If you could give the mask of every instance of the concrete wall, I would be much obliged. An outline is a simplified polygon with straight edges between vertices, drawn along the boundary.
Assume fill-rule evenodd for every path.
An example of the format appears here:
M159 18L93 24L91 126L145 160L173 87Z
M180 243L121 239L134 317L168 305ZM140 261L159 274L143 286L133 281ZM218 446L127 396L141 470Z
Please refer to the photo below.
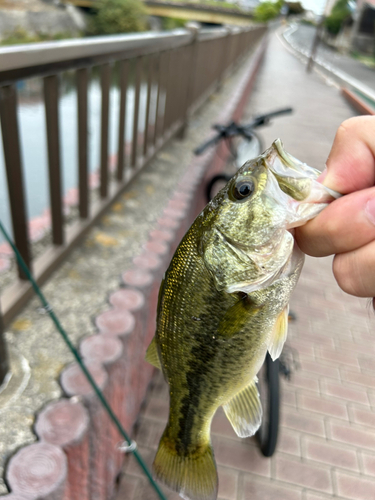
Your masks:
M73 35L78 35L80 31L84 30L86 24L84 15L75 7L68 5L69 6L55 8L53 9L49 8L45 10L14 10L6 9L0 10L0 39L4 38L18 28L25 30L29 34L34 35L40 33L50 34L65 33L69 33Z

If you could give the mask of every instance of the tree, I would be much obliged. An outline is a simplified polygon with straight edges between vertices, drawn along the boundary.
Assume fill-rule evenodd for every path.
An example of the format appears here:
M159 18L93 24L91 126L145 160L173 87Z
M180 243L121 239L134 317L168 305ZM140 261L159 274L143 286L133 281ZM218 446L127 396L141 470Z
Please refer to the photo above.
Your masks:
M351 15L351 11L349 7L349 0L338 0L332 9L331 14L326 18L324 22L324 26L326 27L327 31L336 36L340 31L343 24Z
M267 1L262 2L255 8L254 13L254 17L255 21L262 22L266 22L278 16L280 12L281 8L283 4L283 0L278 0L277 2Z
M93 23L92 30L94 34L112 34L132 32L137 32L146 30L147 25L146 20L146 11L143 3L139 0L98 0L98 7L96 15L93 18Z

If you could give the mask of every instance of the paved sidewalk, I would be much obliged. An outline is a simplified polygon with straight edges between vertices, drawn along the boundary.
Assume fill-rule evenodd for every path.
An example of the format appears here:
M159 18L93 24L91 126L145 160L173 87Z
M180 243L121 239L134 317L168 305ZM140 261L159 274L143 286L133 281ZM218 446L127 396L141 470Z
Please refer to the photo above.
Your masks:
M298 287L292 298L291 307L297 316L297 321L291 324L287 343L298 362L298 369L289 381L282 381L281 428L277 451L271 459L264 458L259 452L255 439L242 440L237 438L222 412L218 412L213 422L212 433L215 455L219 468L219 498L223 500L327 500L331 499L364 500L375 499L375 318L366 301L348 296L338 288L331 271L331 258L321 259L308 258ZM334 87L330 87L315 73L307 75L301 63L284 49L277 38L273 36L246 112L248 116L283 106L294 105L295 113L291 116L277 119L272 126L261 132L267 146L278 136L284 141L286 150L302 160L319 168L323 167L337 128L343 120L352 116L352 111ZM166 422L168 410L167 386L158 373L140 418L135 438L142 453L150 465ZM116 500L154 500L158 499L132 457L128 457ZM178 499L177 495L169 494L168 499Z

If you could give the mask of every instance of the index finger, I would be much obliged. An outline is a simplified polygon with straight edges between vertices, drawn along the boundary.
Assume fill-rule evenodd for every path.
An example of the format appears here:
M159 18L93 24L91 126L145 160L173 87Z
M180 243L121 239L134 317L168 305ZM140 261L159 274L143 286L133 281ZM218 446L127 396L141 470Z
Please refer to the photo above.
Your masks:
M339 128L336 134L332 148L327 161L327 170L320 178L324 185L342 194L346 194L367 188L375 185L375 116L361 116L344 121Z

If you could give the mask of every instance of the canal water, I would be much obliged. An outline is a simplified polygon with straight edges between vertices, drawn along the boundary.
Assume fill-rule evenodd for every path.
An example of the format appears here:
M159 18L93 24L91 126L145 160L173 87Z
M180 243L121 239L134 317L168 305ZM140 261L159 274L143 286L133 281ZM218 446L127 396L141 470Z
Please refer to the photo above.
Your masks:
M43 97L43 79L36 78L18 82L18 113L21 147L21 154L23 165L27 212L29 220L42 215L49 206L47 154L46 125ZM77 96L74 73L68 72L61 75L60 85L59 115L63 195L65 195L73 188L78 186L78 143ZM98 169L100 161L101 92L99 72L94 68L90 76L88 102L88 117L89 135L88 148L90 173L94 172ZM114 155L118 150L118 136L120 91L117 65L113 69L110 99L109 154ZM7 229L11 231L11 226L2 141L0 139L0 217ZM127 93L127 108L125 130L125 141L131 141L133 132L134 97L133 71L131 71ZM143 81L141 87L140 96L139 133L144 133L147 92L147 84ZM153 86L151 92L150 121L151 127L155 122L156 98L157 88ZM0 243L4 239L0 236Z

